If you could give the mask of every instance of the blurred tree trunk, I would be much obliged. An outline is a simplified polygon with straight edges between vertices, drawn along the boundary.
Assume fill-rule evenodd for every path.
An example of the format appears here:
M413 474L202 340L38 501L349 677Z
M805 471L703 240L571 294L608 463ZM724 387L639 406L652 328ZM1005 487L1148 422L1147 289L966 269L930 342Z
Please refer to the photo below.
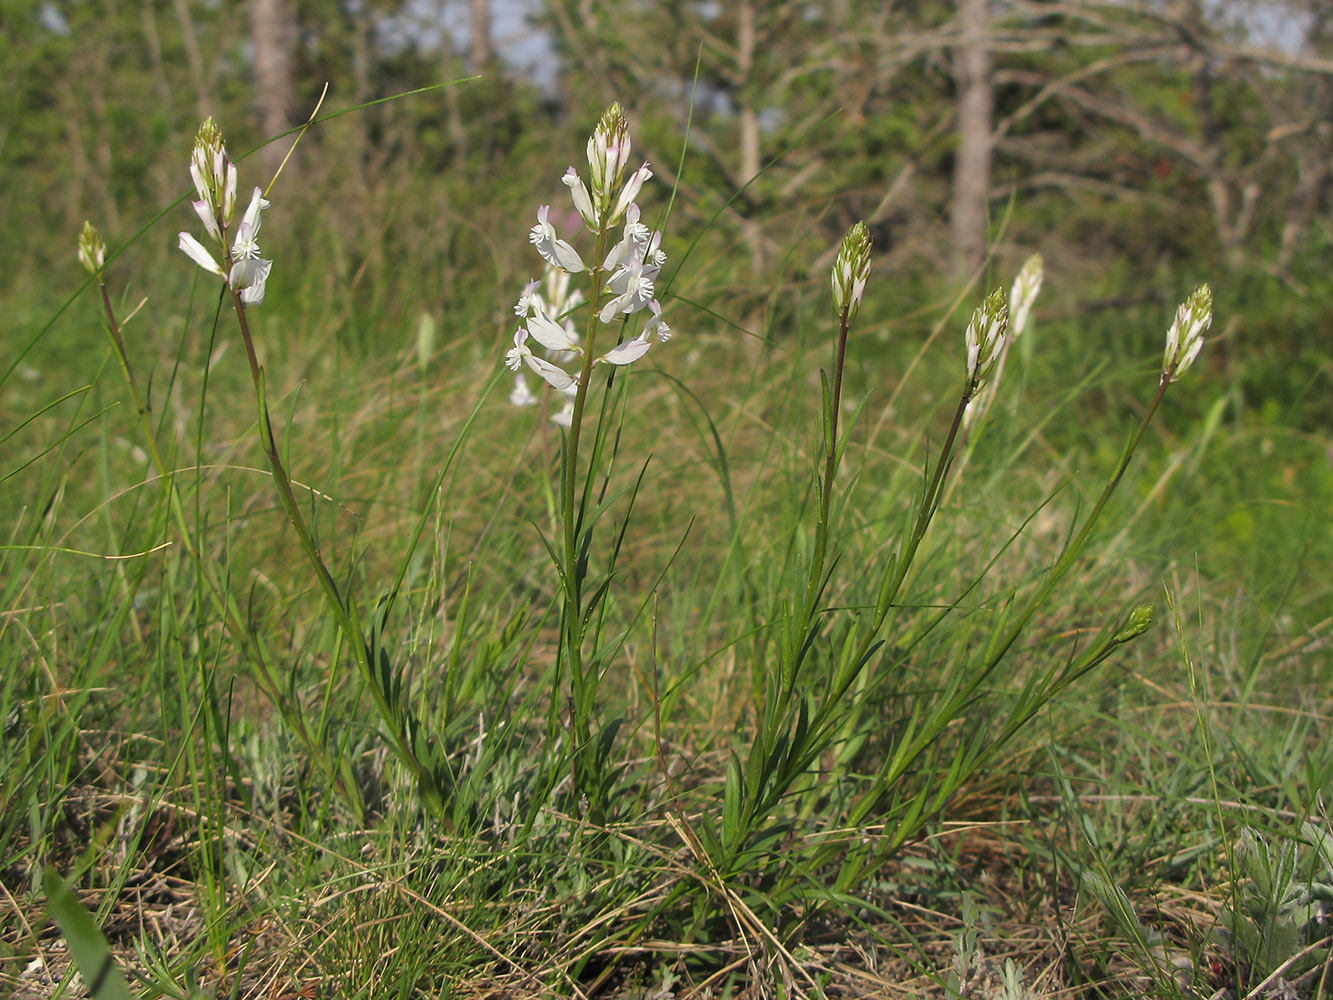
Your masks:
M254 49L254 73L255 105L259 114L261 135L267 139L289 128L290 110L294 105L289 41L293 36L291 16L282 0L249 0L251 39ZM285 151L281 144L272 144L262 149L260 156L265 172L271 175L281 162Z
M749 183L758 175L760 168L760 138L757 112L751 97L753 86L756 35L755 12L752 0L739 0L736 7L736 77L738 101L739 173L743 183ZM752 272L757 278L763 274L765 265L764 239L760 223L747 212L743 227L750 253Z
M491 35L491 20L489 0L470 0L470 46L471 68L474 73L483 73L489 71L495 58Z
M182 43L186 56L191 82L195 92L196 109L201 122L209 113L209 103L202 57L193 20L191 16L188 0L173 0L173 9L179 24Z
M959 0L957 19L958 41L954 51L954 72L957 94L958 145L953 174L953 194L950 218L950 248L955 274L962 278L979 266L984 257L987 244L987 209L991 156L992 83L990 73L987 0Z

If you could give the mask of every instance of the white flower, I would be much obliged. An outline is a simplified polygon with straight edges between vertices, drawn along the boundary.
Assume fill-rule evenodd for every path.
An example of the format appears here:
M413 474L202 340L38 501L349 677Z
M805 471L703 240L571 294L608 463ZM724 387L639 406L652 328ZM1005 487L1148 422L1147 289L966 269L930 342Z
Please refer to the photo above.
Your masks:
M516 407L524 407L535 405L539 400L530 390L526 380L522 374L518 372L515 376L515 384L509 396L509 402Z
M263 196L260 188L254 187L251 201L238 226L231 253L232 265L229 273L225 272L214 256L192 235L183 231L178 234L178 247L202 268L225 279L232 288L238 291L243 302L247 304L259 304L263 301L266 283L272 268L272 261L261 258L257 239L262 219L261 212L271 204ZM221 240L215 224L208 231Z
M666 257L660 249L660 232L653 232L646 241L630 239L628 224L626 238L621 242L628 246L618 266L606 283L606 289L613 294L600 311L599 318L603 323L610 322L618 314L629 315L647 307L655 296L655 280Z
M191 234L181 231L178 235L178 247L202 268L221 277L225 278L226 276L221 267L214 259L210 252Z
M640 222L640 210L636 204L631 204L628 209L622 239L613 246L603 262L602 268L606 271L613 271L625 260L635 252L642 256L651 238L651 234L647 227Z
M577 379L557 366L541 358L535 356L527 346L528 330L519 327L514 336L513 341L514 346L506 353L506 365L513 371L518 371L521 365L525 364L552 387L561 390L577 385Z
M581 272L586 269L580 257L570 244L558 238L553 226L548 220L550 205L543 205L538 208L538 223L530 231L530 240L542 257L549 263L571 273Z
M563 407L549 418L552 422L567 429L572 426L575 398L577 394L577 385L573 385L561 391L565 398Z
M654 299L648 306L653 315L646 323L642 334L643 337L656 336L659 342L664 342L671 338L671 328L662 318L660 304Z
M526 284L514 308L515 314L521 318L526 318L533 306L534 301L540 298L538 291L540 284L539 280L533 279Z

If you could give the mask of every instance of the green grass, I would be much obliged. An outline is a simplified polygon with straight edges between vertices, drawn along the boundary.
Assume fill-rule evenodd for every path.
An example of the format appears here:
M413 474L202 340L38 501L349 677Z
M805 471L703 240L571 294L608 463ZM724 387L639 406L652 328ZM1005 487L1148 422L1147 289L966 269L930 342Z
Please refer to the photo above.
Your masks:
M102 959L82 913L90 913L136 996L294 996L1102 996L1261 995L1285 961L1302 997L1329 996L1327 926L1317 920L1333 869L1317 838L1331 791L1329 440L1244 413L1208 355L1167 396L1082 555L1046 595L993 672L982 671L1087 517L1157 386L1157 358L1103 364L1075 321L1036 322L1017 344L984 429L965 445L881 636L860 669L848 667L950 425L962 372L963 312L895 298L891 275L876 273L850 341L827 567L807 608L822 462L819 368L831 369L836 332L824 280L746 290L769 303L769 323L733 311L735 284L706 246L684 261L666 309L677 336L616 380L593 484L600 510L585 572L605 589L582 642L596 672L587 746L575 747L561 583L546 546L561 546L560 431L533 409L511 409L498 366L512 331L508 304L529 272L528 205L488 207L516 236L496 253L495 288L456 290L443 306L424 280L390 269L279 256L269 300L251 311L278 445L332 580L356 600L389 711L378 710L272 490L235 320L177 254L140 273L132 245L111 273L120 318L159 274L164 285L124 332L171 485L157 477L90 289L19 361L0 398L4 547L0 549L0 986L43 997ZM1083 674L1082 658L1142 601L1157 605L1156 625ZM436 799L390 747L393 728L440 786ZM416 337L422 312L435 318L438 346L421 362ZM48 318L34 308L9 342L26 345ZM800 754L801 717L827 726ZM1159 344L1169 313L1143 337Z

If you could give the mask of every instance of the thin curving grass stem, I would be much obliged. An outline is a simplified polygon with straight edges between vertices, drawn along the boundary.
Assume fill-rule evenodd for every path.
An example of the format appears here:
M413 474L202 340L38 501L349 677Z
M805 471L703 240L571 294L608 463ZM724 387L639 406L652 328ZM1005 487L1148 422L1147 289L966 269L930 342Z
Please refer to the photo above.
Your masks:
M185 550L205 583L211 598L229 633L246 652L246 656L257 669L261 683L285 720L307 751L320 762L335 791L359 818L364 818L364 802L357 787L348 783L323 753L299 712L292 711L279 683L269 669L267 660L252 636L230 594L216 578L211 566L201 556L190 529L175 483L174 470L169 469L161 453L149 416L150 411L135 377L116 314L100 271L97 277L109 337L124 379L133 399L142 433Z

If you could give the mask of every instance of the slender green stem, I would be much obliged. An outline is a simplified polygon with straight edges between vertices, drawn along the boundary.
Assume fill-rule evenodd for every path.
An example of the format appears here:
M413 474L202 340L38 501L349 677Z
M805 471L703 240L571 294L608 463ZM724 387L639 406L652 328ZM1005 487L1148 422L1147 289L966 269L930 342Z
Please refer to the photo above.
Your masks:
M252 636L230 594L216 578L210 565L202 558L189 527L175 484L174 470L169 469L161 453L149 416L150 412L137 383L114 309L104 282L99 274L99 286L109 335L124 379L133 399L143 436L180 535L181 543L196 567L228 631L246 652L248 660L257 668L261 682L285 719L309 752L322 763L329 778L341 798L360 816L364 809L359 790L347 784L333 766L328 763L299 713L290 710L280 684L271 674L265 657Z
M582 753L591 738L589 719L593 691L584 672L582 657L582 580L578 565L578 536L582 527L576 495L577 474L581 434L591 380L604 279L600 263L604 256L607 228L604 222L598 230L591 274L590 310L583 345L584 353L567 441L562 483L563 575L565 594L563 619L565 636L564 653L569 673L572 698L572 717L576 754Z
M258 363L244 303L239 290L232 288L233 301L256 391L261 442L272 472L281 503L338 624L380 715L389 726L389 739L398 757L420 781L433 782L428 770L417 757L399 723L399 712L388 700L387 692L376 676L354 599L341 593L325 563L297 502L289 475L282 461L273 431L267 405L264 371ZM424 803L438 810L438 802L427 796Z
M815 549L807 589L807 617L812 616L827 556L827 547L838 452L838 426L846 347L850 324L850 302L840 311L838 340L835 355L834 375L830 389L830 412L827 417L826 428L824 481L816 527Z

